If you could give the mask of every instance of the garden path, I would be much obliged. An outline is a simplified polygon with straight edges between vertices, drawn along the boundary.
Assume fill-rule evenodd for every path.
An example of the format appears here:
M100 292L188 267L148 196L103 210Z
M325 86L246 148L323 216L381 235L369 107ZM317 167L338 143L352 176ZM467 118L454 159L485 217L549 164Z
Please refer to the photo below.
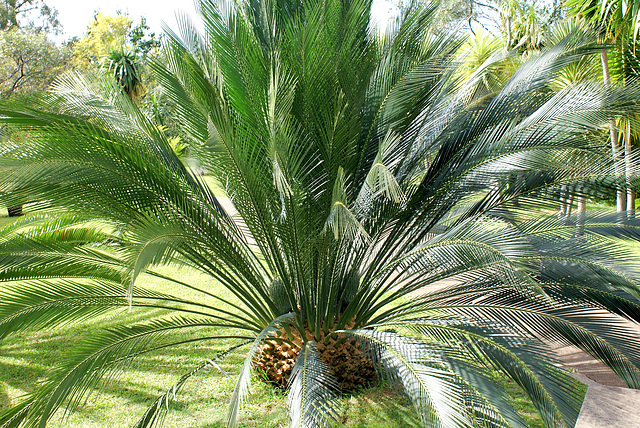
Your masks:
M555 348L555 352L559 359L564 363L566 367L575 372L576 378L587 385L587 392L575 428L640 428L640 390L628 389L625 383L610 369L589 355L574 347L563 346ZM636 324L628 324L640 334L640 327Z
M566 368L572 372L579 381L587 385L587 391L575 428L640 428L640 390L631 389L609 368L588 354L573 346L551 345L553 351ZM429 291L433 291L454 285L458 282L454 279L448 279L429 285ZM640 337L640 326L629 322L630 326L636 330ZM418 295L425 291L416 291L414 295Z

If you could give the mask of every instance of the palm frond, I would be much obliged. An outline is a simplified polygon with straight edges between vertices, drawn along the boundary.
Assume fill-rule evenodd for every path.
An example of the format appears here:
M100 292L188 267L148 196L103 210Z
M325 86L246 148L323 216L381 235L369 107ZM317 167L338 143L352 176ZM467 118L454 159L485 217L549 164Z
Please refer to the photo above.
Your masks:
M290 427L295 428L308 428L325 427L338 420L337 410L337 395L339 387L332 374L330 367L323 362L313 342L306 342L302 348L292 372L289 383L289 393L287 401L289 406L290 416Z
M278 329L283 325L292 322L294 317L292 313L288 313L278 317L263 329L253 341L250 349L245 357L244 362L237 380L235 386L230 402L227 418L227 427L236 427L238 423L238 418L241 406L243 401L250 390L251 384L251 377L253 361L260 347L264 341L279 331Z

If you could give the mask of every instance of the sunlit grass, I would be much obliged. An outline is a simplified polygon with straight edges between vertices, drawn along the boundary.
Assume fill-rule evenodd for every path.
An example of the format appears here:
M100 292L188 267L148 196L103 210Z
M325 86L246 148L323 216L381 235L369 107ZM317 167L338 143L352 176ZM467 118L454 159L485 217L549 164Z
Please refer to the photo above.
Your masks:
M65 420L57 416L50 425L54 427L131 427L154 400L176 382L180 376L235 343L229 340L204 342L180 346L142 356L130 365L113 381L102 386L99 391L92 394L84 405L71 412ZM46 373L78 343L101 329L120 324L142 322L159 312L135 308L118 310L91 320L59 328L54 331L43 330L11 336L4 341L0 351L0 410L18 403L21 395L29 392ZM233 381L217 370L197 377L178 395L166 420L166 427L225 427L226 408L233 389ZM404 423L417 419L410 405L401 397L387 389L378 387L345 397L344 416L340 426L357 427L410 426ZM280 427L288 426L285 392L259 381L256 376L252 393L244 407L240 426ZM222 295L227 293L216 282L196 272L185 269L165 268L162 273L178 276ZM187 297L204 298L196 292L179 290L164 281L147 276L141 279L147 287L168 292L178 292ZM242 361L243 353L235 353L223 360L219 366L233 378L237 374Z

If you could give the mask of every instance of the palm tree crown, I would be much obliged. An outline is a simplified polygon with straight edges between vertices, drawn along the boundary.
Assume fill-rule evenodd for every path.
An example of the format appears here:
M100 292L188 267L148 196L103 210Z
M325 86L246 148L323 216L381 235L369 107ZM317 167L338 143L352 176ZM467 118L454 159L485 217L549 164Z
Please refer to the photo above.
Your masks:
M296 354L287 383L292 426L329 426L335 419L342 374L326 350L349 346L387 381L408 395L426 426L526 426L492 376L495 371L516 381L529 395L548 426L571 426L577 416L580 400L569 375L556 364L547 346L553 342L574 344L602 360L632 387L640 387L638 336L621 319L640 320L637 280L639 272L633 254L616 246L610 235L637 239L636 225L621 228L606 213L591 216L577 237L574 224L530 214L532 209L544 208L561 184L583 183L580 192L609 191L617 185L611 158L602 146L602 130L612 116L636 112L638 91L632 87L603 89L598 83L584 82L553 92L548 84L566 67L601 47L569 37L522 66L499 92L488 92L481 82L496 58L488 60L465 81L459 81L457 55L462 41L449 34L428 31L434 8L409 8L382 37L370 24L370 0L344 0L215 2L202 0L203 35L184 19L180 36L169 31L164 60L152 66L192 152L217 179L238 212L237 217L176 157L164 133L117 88L76 74L62 77L40 109L13 104L0 108L3 123L29 130L30 141L6 147L1 158L3 203L31 202L43 209L63 207L63 214L38 214L6 228L2 236L3 287L0 302L0 337L28 328L51 327L126 306L164 310L148 322L108 330L74 350L22 403L0 416L6 427L44 425L59 407L77 404L99 381L138 355L189 341L239 340L231 350L246 350L229 409L228 426L236 426L241 403L249 388L253 367L268 345L286 343ZM240 303L174 278L175 284L203 295L199 301L150 290L135 280L143 271L161 277L152 267L171 263L191 266L217 279ZM137 426L150 426L161 421L170 393L154 402ZM209 327L228 327L228 334L211 337ZM455 284L443 288L433 283L455 277ZM181 378L172 391L178 390L197 369Z

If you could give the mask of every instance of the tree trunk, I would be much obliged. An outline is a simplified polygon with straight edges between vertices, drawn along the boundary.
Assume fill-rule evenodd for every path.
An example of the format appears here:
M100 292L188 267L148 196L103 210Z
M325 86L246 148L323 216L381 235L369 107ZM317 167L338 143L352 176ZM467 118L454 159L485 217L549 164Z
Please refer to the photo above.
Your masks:
M18 205L16 206L8 207L8 213L9 217L17 217L22 215L23 214L22 209L23 208L22 205Z
M631 135L631 125L629 122L627 128L625 131L625 142L624 146L625 158L625 181L627 189L626 198L627 196L626 206L627 212L627 216L630 220L635 217L635 192L632 188L631 183L631 177L633 173L632 157L631 150L632 152Z
M616 128L614 119L610 119L609 124L610 131L612 152L614 163L614 169L618 183L618 189L616 193L616 207L618 213L625 212L626 208L627 197L626 192L622 185L622 180L624 173L624 169L622 155L618 138L618 133ZM605 89L609 92L611 84L610 83L610 76L608 64L607 50L603 48L600 52Z
M510 50L510 46L512 39L511 19L510 13L506 19L506 29L507 33L506 46L506 51Z
M584 187L580 186L579 194L577 198L577 203L576 212L577 216L576 221L576 236L584 236L584 226L586 214L586 198L583 192L583 188Z
M571 214L573 207L573 194L569 194L566 200L566 206L567 206L565 215L565 219L568 220Z
M566 195L567 191L566 185L562 185L559 192L560 209L558 215L561 219L565 219L563 218L566 217L567 213L567 199Z

